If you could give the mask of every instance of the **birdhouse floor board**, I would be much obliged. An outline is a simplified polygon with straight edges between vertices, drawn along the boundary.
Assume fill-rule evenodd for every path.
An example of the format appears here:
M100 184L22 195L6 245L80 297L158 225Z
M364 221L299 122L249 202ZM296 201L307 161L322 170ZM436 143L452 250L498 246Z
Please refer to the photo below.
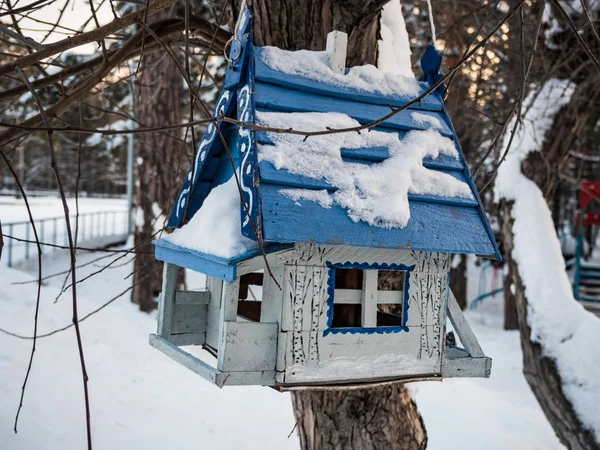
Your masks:
M327 384L313 383L291 384L280 383L274 388L282 392L286 392L307 390L320 391L327 391L354 390L378 387L401 383L431 381L436 381L441 382L442 378L441 374L424 374L419 376L399 377L357 380L348 381L332 382Z
M245 372L225 372L221 371L191 354L179 348L160 336L152 333L149 338L150 345L185 367L201 376L219 387L226 385L255 385L270 386L275 384L275 371Z
M182 350L163 337L152 333L149 338L150 345L159 350L177 362L208 380L216 384L217 382L217 377L220 373L220 371L194 356Z
M255 99L257 109L264 109L272 111L289 112L313 112L330 113L334 112L345 114L361 123L370 123L376 121L390 113L390 108L386 105L362 104L358 108L355 101L340 98L328 97L287 89L275 85L256 82ZM410 116L414 111L404 110L384 121L381 125L392 129L409 131L414 130L424 130L429 129L430 125L421 121L417 122ZM436 111L421 111L420 113L438 120L442 126L438 131L444 136L453 137L453 132L446 122L444 115Z
M447 348L445 357L442 363L442 377L480 377L489 378L491 372L492 360L488 357L471 357L464 349Z

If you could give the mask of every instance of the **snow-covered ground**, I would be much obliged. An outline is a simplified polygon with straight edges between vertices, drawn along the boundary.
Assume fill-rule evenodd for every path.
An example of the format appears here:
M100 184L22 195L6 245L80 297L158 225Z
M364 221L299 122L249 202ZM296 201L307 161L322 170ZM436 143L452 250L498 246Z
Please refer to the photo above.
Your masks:
M299 449L298 438L292 431L294 422L289 394L279 393L269 388L253 387L230 387L220 390L150 347L147 342L149 333L155 330L156 315L140 313L126 295L84 322L81 327L90 383L93 435L95 449L215 449ZM492 378L488 379L450 379L443 382L416 383L411 385L428 430L430 450L534 450L562 449L523 377L518 333L502 331L500 296L487 300L467 315L485 352L493 358ZM39 341L17 435L11 430L32 343L0 333L0 450L78 450L85 447L85 433L83 391L74 331L70 329ZM24 335L32 334L36 285L14 283L35 280L35 274L0 267L0 328ZM130 286L131 279L124 279L133 269L128 257L79 286L80 317ZM48 279L42 291L39 332L44 333L69 324L71 317L71 302L67 292L53 304L63 280L62 276ZM65 253L48 256L45 262L45 276L63 270L69 265ZM111 257L80 269L79 278L97 270ZM99 256L81 252L78 259L79 264L90 262ZM191 279L192 288L202 282L197 277ZM476 272L470 283L477 285Z

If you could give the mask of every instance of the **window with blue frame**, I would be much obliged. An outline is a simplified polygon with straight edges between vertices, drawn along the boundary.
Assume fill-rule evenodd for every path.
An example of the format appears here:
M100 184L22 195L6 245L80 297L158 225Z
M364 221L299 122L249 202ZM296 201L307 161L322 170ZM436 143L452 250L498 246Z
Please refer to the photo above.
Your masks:
M367 268L349 265L335 265L330 268L329 305L329 313L328 322L331 332L343 332L343 329L355 329L359 328L368 329L381 328L390 331L395 329L399 331L405 327L407 314L407 289L409 272L413 267L397 266L367 266Z

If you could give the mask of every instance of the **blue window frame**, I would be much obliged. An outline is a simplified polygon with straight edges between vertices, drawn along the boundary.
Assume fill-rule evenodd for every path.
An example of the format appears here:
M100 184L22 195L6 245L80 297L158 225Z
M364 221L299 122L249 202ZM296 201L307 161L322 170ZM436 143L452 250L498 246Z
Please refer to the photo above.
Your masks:
M404 332L410 331L407 326L409 302L410 273L414 270L415 266L406 266L402 264L378 264L356 263L328 263L329 272L328 283L327 318L327 325L323 335L334 334L382 334ZM402 291L385 291L377 289L380 271L399 271L404 273ZM383 316L396 317L396 314L386 314L377 310L380 303L385 303L401 305L401 318L399 325L384 325L380 319ZM358 280L352 289L344 289L336 288L336 273L341 275L340 269L354 269L358 273L354 273L354 278ZM336 309L340 310L340 299L336 302L336 291L339 296L344 295L344 299L341 303L346 307L345 311L350 319L347 319L349 326L336 324L334 318ZM363 293L363 282L366 277L375 282L372 294L377 296L366 304L365 299L368 296ZM362 326L362 319L365 315L373 317L372 322L377 321L377 326ZM400 295L400 298L389 300L395 295ZM379 299L384 297L389 301Z

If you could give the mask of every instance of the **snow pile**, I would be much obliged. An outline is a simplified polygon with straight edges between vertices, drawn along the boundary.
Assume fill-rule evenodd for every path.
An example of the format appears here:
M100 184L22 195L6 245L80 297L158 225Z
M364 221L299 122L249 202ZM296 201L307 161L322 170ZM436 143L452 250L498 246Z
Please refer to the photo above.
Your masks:
M598 416L598 406L600 402L600 378L597 371L600 366L600 322L597 317L587 312L574 298L571 285L564 268L565 263L549 209L539 188L521 172L521 164L528 154L539 149L557 111L568 102L574 87L563 80L549 80L537 96L532 95L528 98L524 123L519 129L507 158L499 168L495 189L496 199L503 198L514 201L513 212L514 249L512 256L519 265L519 272L525 286L528 303L528 323L531 328L531 339L542 346L545 355L555 360L563 383L563 392L572 403L581 421L600 439L600 420ZM507 146L509 138L508 133L504 141Z
M414 78L412 68L410 42L402 12L402 8L400 0L391 0L382 8L380 23L380 32L382 39L378 41L378 67L382 72L397 75L401 75L405 77Z
M416 112L412 112L411 117L417 124L422 125L429 125L432 129L437 130L441 129L442 125L438 118L428 115L421 113Z
M274 133L269 134L275 145L258 145L259 161L267 161L273 164L277 170L286 169L291 173L315 179L324 179L337 189L329 194L321 191L300 190L284 193L294 200L305 199L314 200L317 194L319 204L330 204L325 195L329 196L333 203L345 208L353 221L363 221L371 225L386 228L401 228L407 225L410 215L408 193L454 197L473 198L469 185L447 174L425 168L421 161L426 157L436 158L441 154L457 158L458 154L453 142L432 129L424 131L409 131L401 141L397 134L375 131L359 133L351 132L311 137L304 142L304 136ZM359 126L358 122L346 115L338 113L283 113L257 112L257 120L263 126L286 129L290 128L312 131L324 130L324 125L334 129ZM341 155L341 149L359 149L369 147L388 147L390 158L380 163L369 165L365 164L344 162Z
M294 426L290 395L266 388L254 387L219 389L148 345L148 335L156 331L156 312L142 314L126 295L81 324L89 383L93 446L95 450L139 449L150 450L190 450L194 449L227 450L299 450L296 433L287 438ZM73 328L38 341L17 435L12 428L32 343L0 333L0 450L79 450L87 448L81 372ZM36 284L14 285L10 283L35 280L36 275L0 267L0 327L26 336L32 333L36 290ZM132 285L133 263L120 260L107 270L81 283L78 289L81 318ZM48 279L42 288L39 327L41 334L71 324L71 304L68 292L55 305L54 300L62 286L64 275ZM78 264L89 264L77 270L79 279L96 272L110 260L92 263L99 255L82 251L78 256ZM44 276L69 269L68 254L62 253L60 258L45 261ZM197 275L187 270L186 281L188 289L196 290L205 283ZM197 347L191 351L211 364L217 361Z
M333 72L328 64L328 54L324 51L313 51L301 50L292 52L273 47L264 47L261 53L261 58L265 64L274 69L288 74L295 75L336 86L350 88L365 92L376 93L384 95L396 95L414 98L422 93L420 85L416 78L390 73L386 73L372 65L358 66L350 68L345 75Z
M233 176L227 182L212 189L201 207L187 224L165 238L168 242L193 250L225 258L233 258L241 255L257 247L257 243L241 234L241 220L240 197L236 181Z

